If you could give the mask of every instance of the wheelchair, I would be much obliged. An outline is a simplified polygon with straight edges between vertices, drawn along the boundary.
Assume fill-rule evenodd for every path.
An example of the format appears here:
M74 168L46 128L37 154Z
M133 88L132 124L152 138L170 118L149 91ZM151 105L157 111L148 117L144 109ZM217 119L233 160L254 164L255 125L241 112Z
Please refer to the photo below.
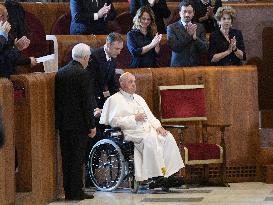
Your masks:
M134 162L133 158L134 154L134 146L133 142L129 142L124 140L124 136L120 128L108 128L104 130L103 139L99 140L93 147L90 152L88 158L88 174L93 183L99 191L112 191L118 188L123 182L128 181L132 192L135 193L138 191L139 183L134 180Z

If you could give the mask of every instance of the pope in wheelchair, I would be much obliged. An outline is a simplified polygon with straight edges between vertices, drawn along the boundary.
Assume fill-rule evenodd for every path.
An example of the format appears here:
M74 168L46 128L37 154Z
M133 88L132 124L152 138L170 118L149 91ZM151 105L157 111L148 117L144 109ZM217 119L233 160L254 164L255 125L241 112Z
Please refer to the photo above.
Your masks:
M171 133L164 129L159 121L154 116L143 98L135 93L136 89L135 76L128 72L120 76L119 82L121 87L120 91L108 98L104 104L100 119L100 124L109 125L114 128L119 127L120 129L114 129L110 132L106 131L106 135L111 137L98 141L90 153L90 176L96 187L105 191L110 191L118 187L124 178L134 179L135 184L150 179L149 187L152 188L166 186L180 186L182 182L173 179L178 179L173 175L185 166L180 154L179 149L174 138Z

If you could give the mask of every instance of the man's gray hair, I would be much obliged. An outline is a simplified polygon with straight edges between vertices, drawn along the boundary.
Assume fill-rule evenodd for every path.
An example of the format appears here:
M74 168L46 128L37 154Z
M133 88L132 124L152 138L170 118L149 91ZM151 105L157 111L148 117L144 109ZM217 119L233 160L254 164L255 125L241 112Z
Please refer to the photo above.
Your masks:
M90 50L90 46L87 46L89 45L82 43L78 43L80 44L75 45L72 50L72 58L73 60L77 59L81 59L85 57L86 56L90 56L91 52Z
M106 39L106 43L112 43L116 41L119 42L123 42L123 39L121 34L114 32L113 32L109 34Z

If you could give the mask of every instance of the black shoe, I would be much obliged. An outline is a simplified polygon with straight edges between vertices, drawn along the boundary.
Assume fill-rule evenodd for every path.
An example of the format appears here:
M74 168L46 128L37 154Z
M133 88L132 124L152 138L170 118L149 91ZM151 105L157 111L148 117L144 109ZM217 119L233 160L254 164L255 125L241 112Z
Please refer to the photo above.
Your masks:
M87 199L92 199L95 197L93 195L85 194L87 193L84 193L80 194L80 196L75 196L65 197L65 200L74 200L72 201L76 200L75 201Z
M149 183L149 189L159 188L163 186L165 182L165 181L164 177L157 177L153 179L152 182Z
M185 185L185 182L183 178L184 177L175 176L172 176L168 177L165 181L165 182L163 186L166 188L175 187L179 187L183 185L184 183Z
M90 194L92 195L84 193L83 195L83 199L93 199L94 197L94 195Z

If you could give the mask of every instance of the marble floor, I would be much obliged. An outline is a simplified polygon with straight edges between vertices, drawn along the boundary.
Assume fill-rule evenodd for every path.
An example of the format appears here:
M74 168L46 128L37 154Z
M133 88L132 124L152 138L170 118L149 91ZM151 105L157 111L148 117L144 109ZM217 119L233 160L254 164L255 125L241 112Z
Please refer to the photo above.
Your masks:
M132 194L130 190L124 189L117 190L114 192L100 192L98 191L94 193L95 198L94 199L78 201L65 201L61 199L55 202L50 203L49 205L119 205L179 205L183 204L188 205L202 204L203 205L273 205L273 184L267 184L259 182L248 182L244 183L230 183L230 187L191 187L188 189L171 189L169 193L158 190L140 190L138 194Z

